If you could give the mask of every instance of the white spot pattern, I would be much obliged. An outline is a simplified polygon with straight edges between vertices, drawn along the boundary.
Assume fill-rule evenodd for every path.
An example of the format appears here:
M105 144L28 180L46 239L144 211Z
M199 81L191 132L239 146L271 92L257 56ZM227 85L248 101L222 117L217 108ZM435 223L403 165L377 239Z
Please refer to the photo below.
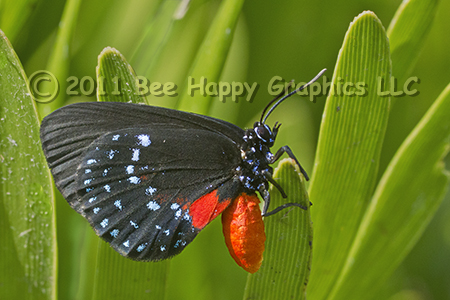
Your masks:
M160 205L154 201L152 200L153 201L149 201L149 203L147 205L148 209L155 211L159 209L160 207Z
M141 179L140 178L136 176L131 176L133 177L128 178L128 180L130 183L137 184L141 183Z
M109 221L106 217L105 220L104 218L100 224L102 227L103 228L105 228L108 224Z
M134 161L139 161L140 151L140 149L132 149L132 156L131 160Z
M141 134L136 136L138 139L139 140L138 145L142 145L144 147L148 147L151 143L150 136L146 134Z
M89 159L88 161L87 159L87 163L86 161L87 165L90 165L98 162L97 161L96 159Z
M109 159L113 159L115 154L120 152L117 150L112 150L112 149L108 152L106 152L107 156Z
M113 168L106 168L108 169L104 169L103 174L104 177L107 176L107 175L109 171L110 170Z
M191 222L191 216L189 214L189 209L186 211L185 212L183 218L185 220Z
M147 245L147 243L143 244L142 244L137 247L136 251L138 252L142 252L145 248Z
M121 204L121 200L117 200L114 202L114 206L116 207L121 211L122 211L122 207L123 208Z
M118 236L119 232L119 230L117 229L115 229L110 232L110 233L112 237L116 238Z
M136 229L140 228L139 227L138 224L137 224L131 220L130 219L130 224Z
M128 174L130 174L134 173L134 166L132 165L128 165L126 168L127 175Z
M157 190L157 189L150 186L145 190L145 194L149 196L153 195Z

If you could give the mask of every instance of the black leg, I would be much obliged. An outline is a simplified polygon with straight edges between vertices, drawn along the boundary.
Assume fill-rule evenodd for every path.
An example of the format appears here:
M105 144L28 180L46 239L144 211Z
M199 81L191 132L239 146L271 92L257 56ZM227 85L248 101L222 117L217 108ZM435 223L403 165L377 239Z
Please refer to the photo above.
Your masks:
M263 185L259 190L259 192L264 201L264 205L263 210L261 214L265 217L272 215L286 208L295 206L300 208L304 210L308 210L306 209L308 208L298 203L287 203L280 206L269 212L268 212L270 201L270 195L269 193ZM280 193L282 190L282 195L284 192L280 186Z
M286 208L296 206L294 207L298 207L304 210L306 210L308 209L304 206L300 204L296 203L287 203L280 206L269 212L264 213L263 216L265 217L273 215Z
M296 163L299 167L301 172L304 176L307 181L309 181L309 177L306 172L301 165L293 153L289 146L284 146L280 148L272 158L273 159L269 162L272 163L276 162L284 153L287 153L290 158L294 159Z
M264 200L264 205L262 215L266 217L274 214L286 208L295 206L300 208L307 211L307 207L297 203L287 203L280 206L269 212L268 211L269 206L270 202L270 195L268 191L267 191L265 187L260 187L259 192ZM271 164L275 162L285 153L296 162L305 178L308 182L309 177L293 153L289 146L282 146L276 153L269 162ZM270 173L264 172L263 174L267 180L275 186L280 192L285 199L287 196L282 187L275 181Z
M264 171L262 172L266 179L271 183L279 190L282 195L283 198L287 198L287 195L281 186L274 180L272 176L269 172Z
M269 207L270 201L270 195L269 193L263 185L259 190L259 192L261 196L264 200L264 205L262 213L261 213L263 217L266 214Z

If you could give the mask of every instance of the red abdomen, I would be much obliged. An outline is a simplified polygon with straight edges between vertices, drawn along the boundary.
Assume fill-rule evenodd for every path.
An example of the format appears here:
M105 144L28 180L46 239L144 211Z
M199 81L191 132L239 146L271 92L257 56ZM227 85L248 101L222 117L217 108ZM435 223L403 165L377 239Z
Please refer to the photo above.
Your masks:
M230 206L226 208L222 215L223 232L225 237L225 241L231 255L237 263L248 272L255 273L260 268L263 258L263 254L265 247L265 242L266 238L264 229L264 225L259 206L259 200L256 194L250 194L242 193L234 200Z

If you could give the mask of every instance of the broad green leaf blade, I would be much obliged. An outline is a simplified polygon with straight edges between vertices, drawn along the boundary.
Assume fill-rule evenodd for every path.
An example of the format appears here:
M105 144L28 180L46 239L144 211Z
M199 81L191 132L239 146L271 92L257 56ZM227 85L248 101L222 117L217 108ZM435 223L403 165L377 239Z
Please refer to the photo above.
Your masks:
M384 283L413 247L434 215L442 200L449 184L450 174L445 168L443 159L450 149L450 119L448 115L450 108L450 86L449 84L419 123L402 144L389 165L378 185L370 205L359 229L344 269L331 299L357 299L368 298L367 295L373 295L372 299L377 299L376 292Z
M220 8L198 52L190 72L189 76L192 77L191 81L192 85L201 83L201 78L205 78L207 82L211 82L218 83L226 60L233 37L236 24L244 1L242 0L226 0L221 3ZM178 109L203 114L207 114L212 103L211 96L207 95L205 91L203 95L199 89L190 89L188 83L181 92L178 105Z
M63 283L70 286L65 297L70 297L70 299L87 299L91 300L93 293L95 280L95 272L93 272L93 268L96 264L97 259L98 245L101 241L92 229L87 223L85 219L79 220L84 226L80 226L77 222L73 227L77 229L79 237L77 236L77 242L79 243L74 245L75 250L77 250L79 255L73 261L73 266L69 266L74 270L70 271L77 276L74 278L65 278L59 281L59 287L62 287ZM59 272L62 273L59 277L64 276L64 270L60 268ZM65 281L72 279L75 282L66 283ZM59 299L64 299L64 295L59 294ZM73 210L70 213L71 216L73 214ZM74 265L78 262L78 266ZM82 217L77 215L76 215L76 217Z
M63 105L66 95L66 86L70 63L70 45L76 22L81 1L82 0L68 0L65 5L63 14L60 23L55 43L46 70L53 73L52 74L56 77L59 82L60 91L54 100L48 103L45 101L38 105L41 119L42 118ZM58 83L54 83L54 86Z
M390 80L391 68L388 39L382 24L374 13L366 11L355 18L346 34L333 75L332 86L338 86L333 94L330 90L323 114L313 174L309 191L312 206L312 218L314 222L315 236L313 251L313 260L308 296L312 299L327 299L337 277L341 271L365 210L375 187L380 154L388 118L390 98L378 96L379 78L384 84L380 85L384 92ZM349 83L365 86L362 94L360 88L351 88L344 92L343 86Z
M311 265L312 225L309 209L306 211L294 206L264 219L267 240L263 263L259 271L253 274L249 274L245 292L244 299L305 299L308 280ZM304 183L304 178L300 174L298 166L290 159L283 159L275 170L274 176L281 185L288 196L287 200L283 198L277 189L272 187L271 192L271 210L287 202L299 203L308 209L310 204Z
M18 0L14 1L1 1L0 6L0 27L8 36L10 40L14 43L21 30L27 19L31 14L36 4L37 0Z
M36 99L39 116L41 119L56 109L62 106L67 96L66 87L70 64L71 43L77 21L81 0L69 0L64 2L64 7L54 43L45 69L53 77L47 85L44 81L38 88L39 92L47 93L52 96L46 97L41 97L37 94L34 84L39 76L32 78L34 74L38 74L41 72L30 75L30 84L33 84L33 93ZM78 289L79 273L79 254L80 244L85 228L79 226L79 216L74 216L72 210L54 185L53 187L56 195L55 207L57 214L57 237L59 245L58 252L58 298L65 299L71 299Z
M41 148L39 136L39 124L36 109L30 95L28 80L18 59L11 45L1 30L0 32L0 157L1 165L0 188L0 261L0 299L56 299L56 247L54 205L54 199L49 171Z
M119 102L138 103L145 104L146 102L145 91L140 89L134 70L119 51L110 47L106 47L100 54L98 58L97 75L98 88L97 89L97 101Z
M74 297L82 288L80 281L84 280L88 280L92 281L93 275L91 271L85 276L80 276L80 270L82 267L80 261L84 263L81 254L84 248L83 241L85 238L87 230L91 230L89 224L79 215L74 211L56 188L54 186L55 195L56 225L57 231L58 253L58 284L58 299L87 299Z
M184 86L187 82L187 79L194 60L199 49L213 20L214 13L217 11L218 3L214 1L190 1L187 13L180 19L181 15L178 15L178 9L185 4L186 0L179 1L175 20L174 11L170 11L172 4L175 2L171 0L165 0L163 5L155 16L154 23L151 34L144 37L151 40L146 42L149 48L140 59L133 59L129 62L134 66L137 74L144 76L152 82L168 83L172 82L177 85L176 93L167 95L156 95L150 94L148 98L149 104L170 108L175 108L177 104ZM164 36L158 32L159 30L166 31ZM153 48L157 52L151 52Z
M422 48L425 44L424 41L431 27L438 5L439 0L404 0L398 9L388 28L387 33L390 42L393 70L393 76L398 80L398 84L402 86L414 67Z
M168 269L169 265L167 261L157 262L137 262L126 258L115 252L106 242L100 241L98 246L97 261L95 269L94 291L92 300L100 300L109 299L113 300L132 299L164 299Z
M221 75L220 80L231 85L231 89L233 89L233 84L242 84L246 82L249 56L248 57L249 47L248 42L249 34L246 26L240 25L244 22L238 22L234 35L233 42L230 48L227 60ZM209 116L224 120L234 124L238 124L239 118L239 111L242 105L246 100L247 95L237 96L235 92L231 92L231 94L222 101L213 101L208 114ZM236 87L235 91L237 91L241 88Z
M147 74L149 73L147 71L151 69L158 60L162 50L170 35L175 19L175 14L181 4L187 1L161 1L158 5L157 13L155 13L154 17L147 20L147 28L130 59L131 64L139 63L139 68L136 69L138 73Z
M95 277L93 285L93 295L92 299L96 300L111 299L137 299L150 297L153 299L162 299L164 298L167 273L169 265L168 261L155 263L147 262L136 262L121 256L112 249L107 243L100 241L98 245L97 258L95 268ZM98 101L111 101L141 103L145 103L145 97L139 96L134 72L123 56L117 50L108 47L103 50L98 59L97 74L97 82L104 82L103 87L99 87L98 92ZM116 82L120 82L119 89L116 89ZM102 96L100 92L102 88L105 93ZM118 91L118 95L113 95L113 91Z
M130 61L139 75L143 75L153 81L158 81L162 83L173 82L180 88L176 90L181 91L187 82L188 72L206 32L210 25L210 20L211 11L217 11L217 3L211 2L190 2L188 13L180 19L180 13L186 5L185 0L182 1L164 1L161 5L159 11L151 21L149 27L138 48ZM227 58L220 77L220 81L244 83L248 60L247 28L242 20L237 24ZM224 101L212 101L208 115L234 123L238 117L238 111L241 103L246 99L242 96L239 103L235 103L230 94ZM153 105L174 108L180 93L175 95L165 96L148 96L149 102Z

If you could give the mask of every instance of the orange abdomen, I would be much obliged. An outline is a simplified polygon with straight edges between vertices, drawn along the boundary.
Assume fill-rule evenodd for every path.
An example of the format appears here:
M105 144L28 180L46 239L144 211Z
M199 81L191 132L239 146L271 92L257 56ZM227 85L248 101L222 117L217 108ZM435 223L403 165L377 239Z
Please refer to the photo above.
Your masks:
M255 273L260 268L263 258L263 254L265 247L264 243L266 239L263 222L259 205L259 200L256 194L249 195L243 192L234 200L230 206L226 208L222 215L223 232L225 237L225 241L231 255L237 263L248 272Z

